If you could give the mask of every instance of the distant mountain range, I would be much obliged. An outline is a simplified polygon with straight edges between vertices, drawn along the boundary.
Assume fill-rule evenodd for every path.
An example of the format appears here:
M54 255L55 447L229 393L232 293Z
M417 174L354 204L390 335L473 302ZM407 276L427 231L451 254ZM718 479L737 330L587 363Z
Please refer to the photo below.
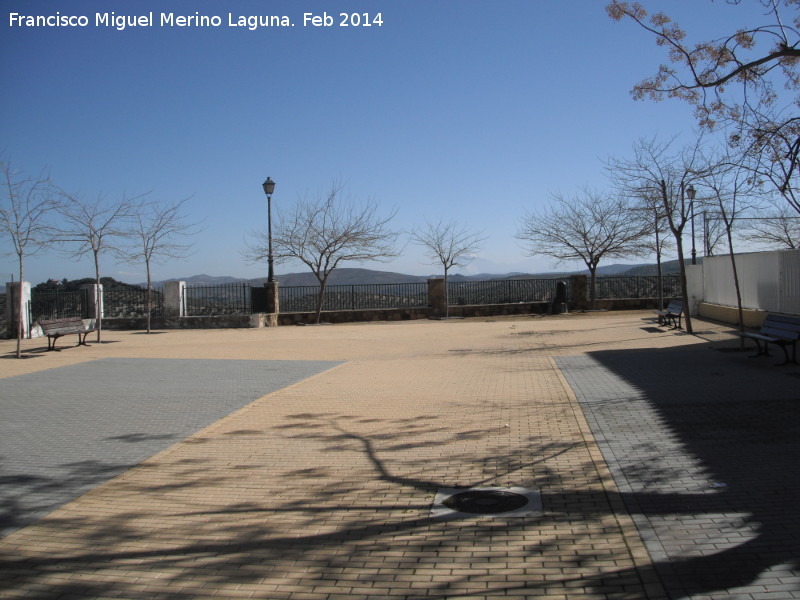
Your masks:
M350 285L424 282L438 275L420 276L357 268L338 268L331 273L328 283L332 285ZM477 281L542 278L547 279L565 277L575 274L588 274L588 270L574 272L529 274L519 273L466 275L458 274L449 275L449 281ZM630 265L616 264L598 267L598 275L609 276L641 276L657 274L657 266L653 264ZM238 278L227 276L197 275L180 279L190 285L213 285L231 283L247 283L258 287L266 281L266 277L251 279ZM274 277L283 286L308 286L317 285L316 277L310 272L279 274ZM677 260L662 263L663 274L678 274L680 265Z

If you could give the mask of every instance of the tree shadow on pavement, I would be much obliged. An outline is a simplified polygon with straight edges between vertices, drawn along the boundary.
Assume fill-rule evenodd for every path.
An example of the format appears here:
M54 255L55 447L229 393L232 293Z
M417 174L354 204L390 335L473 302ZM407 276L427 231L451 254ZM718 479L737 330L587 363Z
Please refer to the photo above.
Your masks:
M716 351L728 349L725 344L701 344L664 349L593 351L585 361L562 359L562 369L572 384L621 490L626 505L649 540L648 547L656 561L653 567L673 598L735 593L795 593L784 597L800 597L800 522L796 516L800 479L797 458L800 454L800 419L796 418L800 400L796 366L777 367L775 357L748 358L745 354Z

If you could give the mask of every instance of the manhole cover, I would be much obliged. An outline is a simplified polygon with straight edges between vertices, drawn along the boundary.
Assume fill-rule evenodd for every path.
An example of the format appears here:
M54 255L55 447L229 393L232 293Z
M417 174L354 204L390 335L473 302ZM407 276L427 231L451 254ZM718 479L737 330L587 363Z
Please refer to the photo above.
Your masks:
M450 497L442 503L454 511L478 514L494 514L516 510L528 504L528 499L524 496L511 492L499 490L470 490Z
M431 517L460 516L464 517L480 515L486 517L521 517L542 510L540 493L536 490L517 487L501 488L485 487L483 488L443 488L438 491L431 512Z

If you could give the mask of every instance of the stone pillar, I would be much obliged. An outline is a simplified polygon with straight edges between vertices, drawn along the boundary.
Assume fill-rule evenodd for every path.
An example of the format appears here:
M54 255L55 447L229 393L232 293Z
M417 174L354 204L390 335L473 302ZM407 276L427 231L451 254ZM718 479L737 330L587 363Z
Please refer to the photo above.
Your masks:
M272 282L265 282L264 285L267 291L266 306L267 310L266 327L274 327L278 326L279 302L279 283L276 281Z
M103 288L102 284L84 284L80 286L82 290L86 290L88 304L87 309L89 318L96 320L104 316L103 307Z
M20 301L20 288L22 292L23 312L22 317L22 333L23 337L30 337L30 315L31 287L30 282L22 282L21 287L19 282L6 283L6 295L5 318L7 326L7 334L9 338L16 339Z
M573 275L569 278L571 279L572 303L573 307L580 309L587 309L589 304L588 281L588 277L585 275Z
M432 316L436 318L443 318L447 316L447 302L445 284L443 278L433 278L427 280L428 286L428 301L429 305L432 309Z
M166 316L173 317L184 317L186 313L185 291L186 281L169 281L163 283L164 303L164 311Z

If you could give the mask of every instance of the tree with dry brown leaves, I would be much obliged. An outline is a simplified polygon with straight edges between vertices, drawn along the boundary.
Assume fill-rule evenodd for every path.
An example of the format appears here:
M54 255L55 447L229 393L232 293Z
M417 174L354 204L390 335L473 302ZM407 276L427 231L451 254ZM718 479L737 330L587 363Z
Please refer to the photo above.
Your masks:
M615 21L631 20L654 36L658 45L666 49L669 62L659 66L656 74L639 82L633 87L632 94L635 99L649 98L656 101L666 98L677 98L692 105L701 128L712 129L719 125L726 127L731 147L745 148L750 157L749 167L771 182L793 209L800 214L800 121L796 108L800 102L800 0L757 0L765 9L763 23L740 28L719 39L690 42L687 31L662 12L651 14L639 3L614 0L605 7L609 15ZM741 0L730 0L731 4L740 4Z

